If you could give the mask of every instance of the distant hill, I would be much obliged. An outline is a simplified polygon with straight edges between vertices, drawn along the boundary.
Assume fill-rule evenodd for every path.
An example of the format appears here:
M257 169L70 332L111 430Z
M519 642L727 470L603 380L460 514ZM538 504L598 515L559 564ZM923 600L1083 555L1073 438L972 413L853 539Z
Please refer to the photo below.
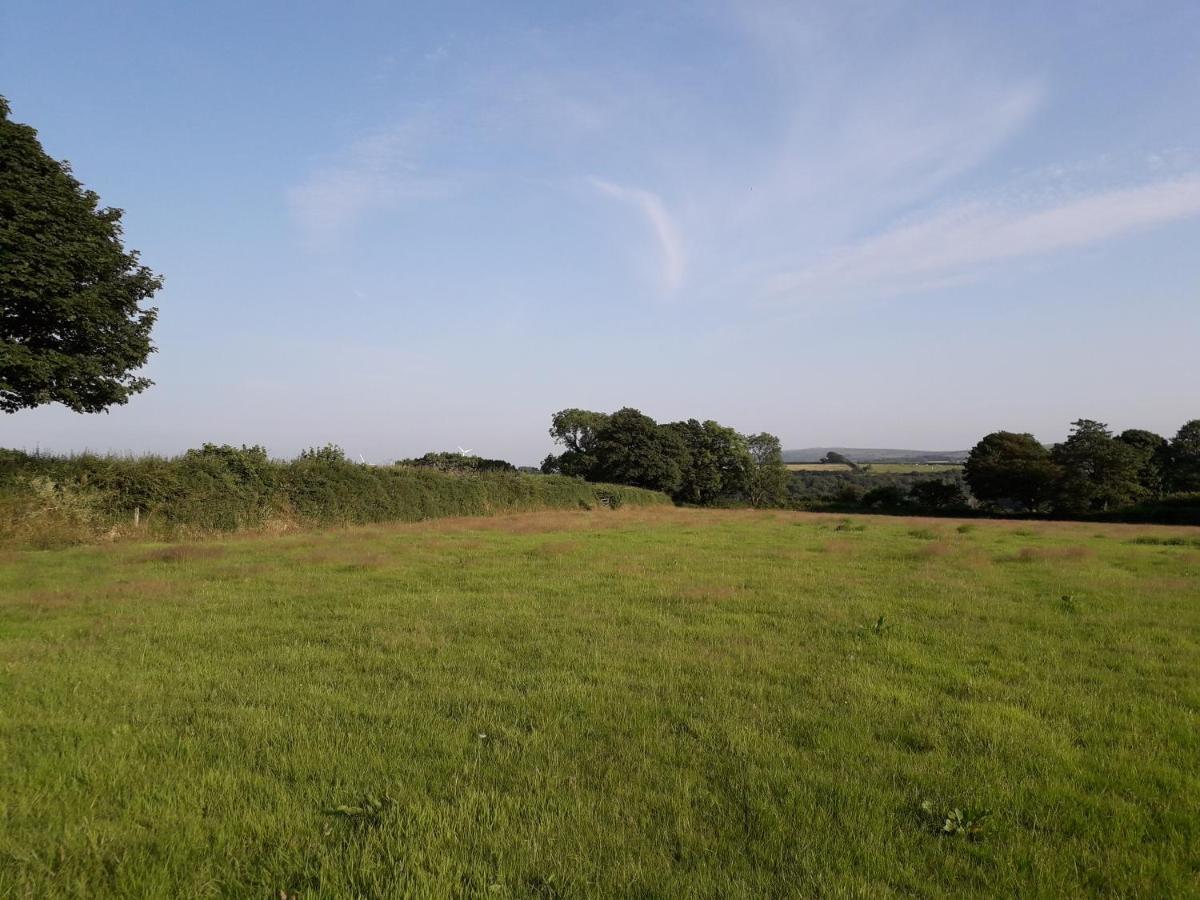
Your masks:
M856 463L963 463L970 452L966 450L935 451L900 449L830 447L815 447L783 451L783 460L788 463L811 463L820 461L830 451L839 453Z

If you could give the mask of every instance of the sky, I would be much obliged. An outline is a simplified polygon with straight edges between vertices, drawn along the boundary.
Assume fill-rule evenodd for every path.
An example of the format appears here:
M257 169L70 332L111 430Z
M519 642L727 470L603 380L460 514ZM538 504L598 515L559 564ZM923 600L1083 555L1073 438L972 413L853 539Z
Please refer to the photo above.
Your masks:
M0 447L173 453L208 442L264 445L277 457L332 442L373 463L458 447L533 465L553 448L546 429L556 409L635 407L663 422L692 417L779 435L785 445L961 449L1002 427L1060 441L1078 417L1171 434L1200 408L1200 3L1186 2L614 2L139 2L7 0L0 7L0 94L105 204L124 209L126 244L164 278L148 390L106 414L81 415L51 406L0 417Z

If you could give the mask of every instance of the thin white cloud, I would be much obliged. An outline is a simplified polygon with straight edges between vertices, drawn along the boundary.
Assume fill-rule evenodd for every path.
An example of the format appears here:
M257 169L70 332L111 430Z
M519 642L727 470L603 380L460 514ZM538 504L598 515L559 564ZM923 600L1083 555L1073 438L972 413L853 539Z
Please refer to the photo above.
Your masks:
M655 240L659 256L659 273L663 289L668 292L676 291L683 282L686 264L686 256L682 239L675 221L667 211L661 197L650 191L621 185L593 177L588 180L598 190L608 196L629 204L639 211L645 219Z
M1031 208L974 202L960 205L899 226L869 239L842 248L804 269L774 277L770 283L771 294L794 299L818 299L858 294L899 294L943 283L961 281L986 265L1085 246L1158 225L1200 215L1200 174L1132 187L1111 189L1064 201L1052 206Z
M354 227L371 214L399 209L414 200L443 196L454 188L451 180L425 175L413 160L422 140L421 129L413 123L374 134L352 144L337 162L315 170L300 184L288 190L287 199L294 219L307 236L317 241L334 237Z

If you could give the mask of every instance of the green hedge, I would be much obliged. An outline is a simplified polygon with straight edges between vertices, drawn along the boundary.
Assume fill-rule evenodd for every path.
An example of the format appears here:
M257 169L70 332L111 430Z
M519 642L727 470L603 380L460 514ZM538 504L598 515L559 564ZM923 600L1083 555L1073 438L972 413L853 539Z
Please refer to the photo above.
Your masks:
M1146 501L1127 508L1107 513L1099 513L1089 517L1101 520L1134 523L1150 523L1200 526L1200 493L1179 493L1165 496L1161 499Z
M44 546L93 540L127 532L138 514L140 532L149 537L170 537L190 533L320 525L343 525L542 509L564 509L669 504L671 500L661 493L623 486L593 484L569 477L498 473L455 475L419 467L361 465L347 461L333 448L307 452L291 462L271 460L262 449L208 445L177 457L47 456L0 450L0 540Z

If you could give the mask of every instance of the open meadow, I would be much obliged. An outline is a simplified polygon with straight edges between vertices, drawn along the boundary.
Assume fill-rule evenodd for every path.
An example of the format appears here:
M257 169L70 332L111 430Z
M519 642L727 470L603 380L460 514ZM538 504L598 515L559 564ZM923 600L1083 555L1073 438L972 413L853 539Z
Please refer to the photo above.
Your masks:
M761 896L1179 896L1200 894L1200 529L1079 523L1033 523L624 507L618 510L560 511L168 544L121 543L50 551L2 551L0 571L0 897Z

